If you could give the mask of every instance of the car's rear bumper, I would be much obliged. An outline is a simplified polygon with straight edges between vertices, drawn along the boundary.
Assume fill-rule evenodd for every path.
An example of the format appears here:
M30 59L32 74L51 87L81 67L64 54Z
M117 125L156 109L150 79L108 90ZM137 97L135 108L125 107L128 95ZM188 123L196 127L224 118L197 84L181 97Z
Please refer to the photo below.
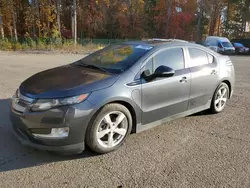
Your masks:
M11 119L13 132L22 144L36 149L56 152L65 153L78 153L84 150L85 146L84 142L86 130L91 117L92 105L87 101L85 101L81 104L61 107L57 109L53 109L45 112L30 112L22 114L16 113L12 108L10 119ZM49 131L53 128L62 128L64 127L69 127L69 133L68 137L60 139L56 138L38 138L34 136L34 133Z

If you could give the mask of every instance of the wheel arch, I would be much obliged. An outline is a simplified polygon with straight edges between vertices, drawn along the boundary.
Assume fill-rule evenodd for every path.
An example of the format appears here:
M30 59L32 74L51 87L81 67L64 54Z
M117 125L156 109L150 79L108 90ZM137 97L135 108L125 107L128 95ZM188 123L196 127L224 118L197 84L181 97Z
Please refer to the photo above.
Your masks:
M221 83L224 83L228 85L229 89L229 97L230 99L232 95L231 91L232 93L232 85L230 81L226 79L224 80L222 80Z
M110 99L106 101L101 104L98 105L92 113L91 116L89 123L91 123L93 118L95 118L100 111L105 105L115 103L120 104L124 106L128 109L131 114L132 118L132 133L136 133L136 128L138 123L139 125L140 121L141 114L138 112L139 108L139 106L134 103L135 102L129 100L126 98L113 98L115 99Z
M134 108L129 102L121 100L117 100L110 102L104 105L104 106L108 104L115 103L120 104L126 107L129 111L132 117L132 133L135 133L136 132L137 118L136 113Z

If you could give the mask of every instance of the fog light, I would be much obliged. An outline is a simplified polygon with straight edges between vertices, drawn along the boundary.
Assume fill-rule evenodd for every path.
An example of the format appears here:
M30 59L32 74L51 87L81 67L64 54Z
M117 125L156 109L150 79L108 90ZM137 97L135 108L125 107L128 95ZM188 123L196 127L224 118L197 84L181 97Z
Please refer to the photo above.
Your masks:
M33 136L37 138L53 139L63 139L67 137L68 137L69 133L69 127L64 127L62 128L53 128L51 129L51 133L49 134L37 134L33 133Z

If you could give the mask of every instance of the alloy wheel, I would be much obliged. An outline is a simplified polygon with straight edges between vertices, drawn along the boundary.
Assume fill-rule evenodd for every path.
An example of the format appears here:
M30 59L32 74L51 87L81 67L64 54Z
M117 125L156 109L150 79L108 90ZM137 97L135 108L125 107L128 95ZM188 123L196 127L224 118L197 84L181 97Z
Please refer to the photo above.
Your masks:
M106 148L111 148L117 145L123 140L127 133L128 129L128 124L127 117L122 112L118 111L114 111L105 115L100 122L97 128L96 135L97 140L100 145Z
M216 100L214 101L215 105L215 107L217 110L218 111L222 111L224 108L226 104L228 97L228 92L227 88L223 86L223 87L220 88L217 92L216 96Z

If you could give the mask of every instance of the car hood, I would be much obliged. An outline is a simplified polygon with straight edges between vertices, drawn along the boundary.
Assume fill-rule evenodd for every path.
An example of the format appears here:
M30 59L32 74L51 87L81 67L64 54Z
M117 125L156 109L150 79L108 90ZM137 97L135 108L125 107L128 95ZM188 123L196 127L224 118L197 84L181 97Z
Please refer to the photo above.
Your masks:
M109 74L99 70L82 67L78 65L70 64L71 65L62 66L50 69L36 74L26 80L21 84L20 88L20 92L25 95L32 98L41 98L45 99L50 98L55 98L75 96L82 94L91 92L97 90L103 89L109 87L114 84L119 77L119 74Z

